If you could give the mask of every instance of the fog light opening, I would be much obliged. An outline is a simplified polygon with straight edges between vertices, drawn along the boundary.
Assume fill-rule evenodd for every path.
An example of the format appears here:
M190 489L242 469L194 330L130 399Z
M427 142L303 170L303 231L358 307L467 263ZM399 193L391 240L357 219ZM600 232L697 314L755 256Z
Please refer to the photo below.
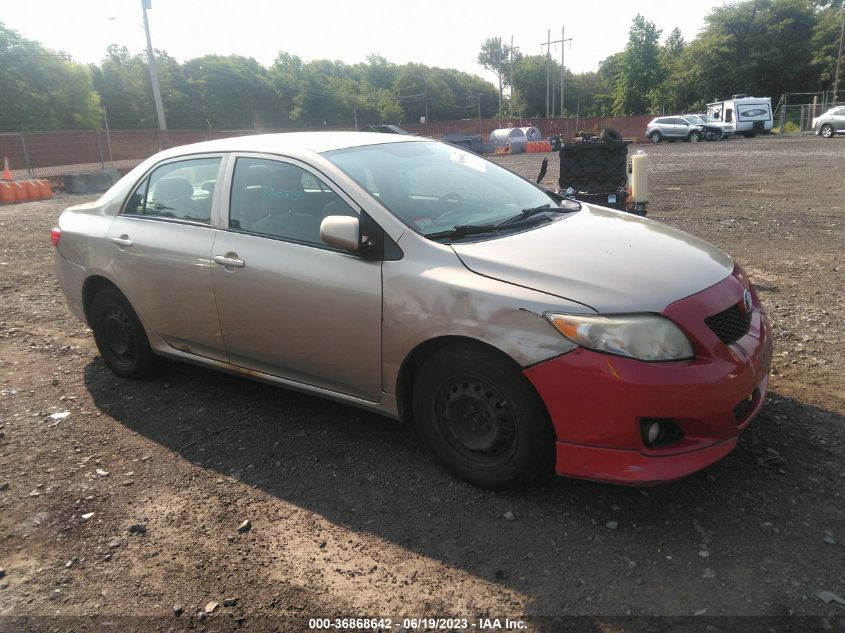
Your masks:
M643 442L646 447L651 448L673 442L682 438L683 434L680 429L674 421L667 419L646 418L640 421Z

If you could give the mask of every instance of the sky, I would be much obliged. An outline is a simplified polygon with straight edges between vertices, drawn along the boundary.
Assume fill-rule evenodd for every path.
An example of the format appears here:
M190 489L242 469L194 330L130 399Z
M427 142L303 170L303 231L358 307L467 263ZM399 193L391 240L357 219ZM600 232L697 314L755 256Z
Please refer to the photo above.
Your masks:
M576 73L597 70L600 61L624 47L633 17L639 12L662 29L664 39L676 25L688 42L694 39L715 2L691 2L687 0L590 0L576 3L566 0L531 0L523 3L512 0L428 0L424 2L369 0L154 0L148 13L154 48L163 50L181 62L209 53L245 55L269 67L281 49L306 60L319 59L339 60L351 64L364 61L369 54L380 54L395 63L415 62L472 73L493 81L494 75L477 64L477 55L485 38L499 36L508 44L510 37L523 54L539 54L551 28L551 40L560 39L562 26L569 41L564 52L566 67ZM133 55L145 49L140 0L26 0L3 3L0 22L50 49L64 51L81 63L97 63L103 58L108 44L124 44ZM560 44L552 47L553 58L560 60Z

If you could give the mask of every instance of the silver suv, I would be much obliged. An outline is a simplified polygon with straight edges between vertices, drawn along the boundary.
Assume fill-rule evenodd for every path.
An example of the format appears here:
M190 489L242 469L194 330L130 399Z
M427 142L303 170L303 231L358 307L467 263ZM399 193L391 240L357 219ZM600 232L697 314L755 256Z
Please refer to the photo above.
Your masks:
M662 139L672 140L683 140L691 142L699 142L703 137L703 129L701 125L695 124L681 116L668 116L654 118L648 125L646 131L646 136L654 143L659 143Z
M845 134L845 106L838 106L828 110L820 116L813 119L813 124L816 134L820 135L825 138L832 138L836 133Z

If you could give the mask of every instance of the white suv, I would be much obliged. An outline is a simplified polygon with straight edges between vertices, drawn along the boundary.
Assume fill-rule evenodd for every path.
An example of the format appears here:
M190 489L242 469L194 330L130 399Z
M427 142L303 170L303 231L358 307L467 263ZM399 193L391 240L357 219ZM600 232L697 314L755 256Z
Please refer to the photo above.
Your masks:
M836 133L845 134L845 106L837 106L830 109L818 117L813 118L813 126L817 134L825 138L832 138Z

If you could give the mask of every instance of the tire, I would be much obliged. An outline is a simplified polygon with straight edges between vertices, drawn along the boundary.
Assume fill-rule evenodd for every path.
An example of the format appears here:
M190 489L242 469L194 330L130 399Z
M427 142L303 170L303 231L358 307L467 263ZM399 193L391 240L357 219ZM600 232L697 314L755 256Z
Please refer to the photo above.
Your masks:
M106 365L118 376L133 378L142 378L150 375L153 369L155 358L142 325L135 312L123 294L114 287L105 287L94 296L91 306L91 325L97 347Z
M828 124L824 124L820 129L819 134L824 138L832 138L834 135L834 130L832 125Z
M651 142L655 144L659 143L662 139L662 135L659 131L655 130L649 134L649 138Z
M623 143L625 142L620 132L612 128L605 128L601 131L599 139L603 142L610 143Z
M453 474L479 487L495 489L530 483L553 472L555 452L555 433L544 405L526 378L493 352L471 346L462 345L444 348L432 355L421 368L414 383L412 403L416 425L425 442Z
M752 132L744 132L743 135L746 138L754 138L756 135L756 133Z
M687 140L692 143L696 143L700 141L701 137L700 133L696 131L693 131L688 134Z

